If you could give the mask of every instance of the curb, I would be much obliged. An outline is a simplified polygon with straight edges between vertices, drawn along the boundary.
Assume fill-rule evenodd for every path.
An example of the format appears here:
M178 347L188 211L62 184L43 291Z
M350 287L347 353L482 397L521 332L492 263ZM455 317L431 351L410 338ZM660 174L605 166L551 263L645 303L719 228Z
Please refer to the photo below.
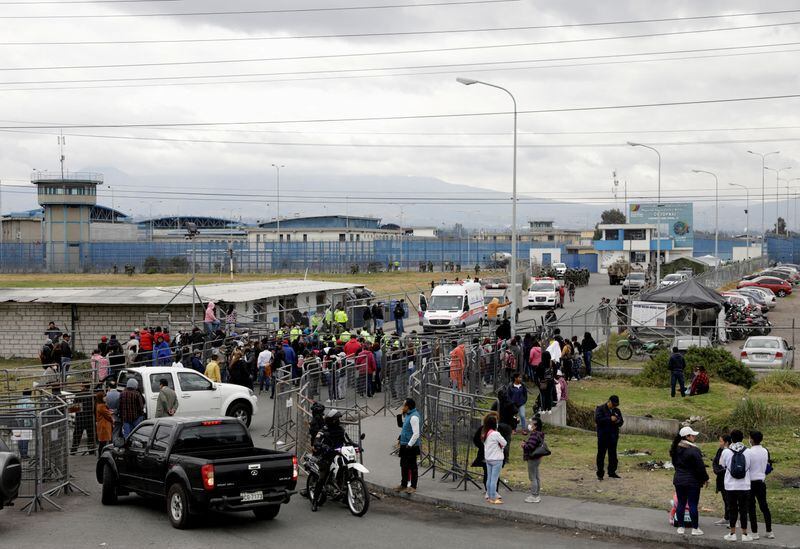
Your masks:
M638 541L654 542L673 545L689 544L701 547L730 547L732 542L724 541L722 537L723 530L721 528L719 539L708 535L697 537L686 536L681 537L673 533L648 530L627 526L615 526L591 522L587 520L576 520L572 518L563 518L529 513L496 506L489 507L481 504L465 503L419 493L412 494L399 494L391 488L366 481L369 490L383 495L401 498L420 503L450 508L460 512L489 517L554 527L566 530L579 530L587 532L620 537ZM791 549L800 549L797 543L783 543L772 541L758 540L745 544L749 546Z

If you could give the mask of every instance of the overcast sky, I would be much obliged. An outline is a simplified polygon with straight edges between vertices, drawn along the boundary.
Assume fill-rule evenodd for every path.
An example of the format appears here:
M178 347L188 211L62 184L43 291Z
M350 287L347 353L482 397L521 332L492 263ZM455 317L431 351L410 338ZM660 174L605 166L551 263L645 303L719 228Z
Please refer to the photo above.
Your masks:
M509 112L510 98L497 89L456 84L455 76L477 78L506 87L515 93L520 111L789 95L799 93L800 9L796 2L777 0L745 1L515 1L480 4L338 11L229 15L145 17L95 17L101 15L262 10L429 3L434 0L214 0L27 4L1 0L0 15L0 126L149 124L286 121ZM180 197L180 212L200 214L231 208L246 216L263 218L275 189L273 163L282 164L282 192L300 194L304 186L359 177L358 184L335 187L342 195L375 194L378 189L363 185L363 177L431 177L480 189L509 192L511 177L511 118L509 114L444 118L263 124L205 127L67 128L66 169L96 167L120 172L155 182L116 190L116 205L137 215L171 212L172 201L148 205L166 191L220 192L214 201ZM615 170L632 198L656 198L657 156L647 149L626 147L625 141L655 142L662 155L662 200L714 200L714 178L691 169L709 170L719 175L723 227L726 208L743 209L730 182L751 186L753 228L760 228L761 163L746 150L782 152L766 161L770 167L794 166L781 177L800 177L798 98L665 107L520 114L519 192L531 196L613 205L611 172ZM0 179L3 183L3 210L34 208L35 195L21 191L32 169L57 169L59 154L54 128L0 133ZM37 44L42 42L196 40L458 30L473 32L384 36L133 44ZM795 13L628 24L581 26L575 24L791 10ZM262 194L252 204L224 201L224 192L253 189ZM767 172L767 224L774 220L775 172ZM256 142L260 144L161 141L118 137ZM319 58L207 64L200 61L313 57ZM490 27L558 26L562 28L477 32ZM470 49L356 56L352 54L466 47ZM660 36L563 43L572 40L644 34ZM759 28L670 35L664 33L755 26ZM361 205L358 214L385 211L384 205ZM397 185L380 191L413 200ZM174 77L244 74L252 76L180 79ZM550 41L562 43L488 48L484 47ZM57 68L132 64L136 67ZM328 201L326 213L346 209ZM708 218L696 220L698 228L710 228ZM50 19L55 15L92 17Z

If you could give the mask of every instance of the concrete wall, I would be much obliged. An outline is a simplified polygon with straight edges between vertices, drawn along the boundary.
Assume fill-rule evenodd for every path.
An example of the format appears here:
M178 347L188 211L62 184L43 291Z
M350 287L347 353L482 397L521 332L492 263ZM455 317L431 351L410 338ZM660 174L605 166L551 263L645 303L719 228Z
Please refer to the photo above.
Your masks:
M64 332L70 332L73 337L73 349L89 354L103 335L109 336L113 334L124 344L133 330L141 328L146 322L148 313L158 313L160 306L121 306L99 305L77 305L73 308L70 304L24 303L2 303L0 307L0 318L4 319L3 326L0 330L0 357L37 357L45 338L44 332L51 319ZM172 322L184 322L191 318L191 305L181 306L169 308ZM202 321L203 307L199 304L196 316Z
M671 438L677 433L681 426L681 424L678 420L638 416L624 415L624 423L620 431L626 434L634 434L656 436L667 438Z

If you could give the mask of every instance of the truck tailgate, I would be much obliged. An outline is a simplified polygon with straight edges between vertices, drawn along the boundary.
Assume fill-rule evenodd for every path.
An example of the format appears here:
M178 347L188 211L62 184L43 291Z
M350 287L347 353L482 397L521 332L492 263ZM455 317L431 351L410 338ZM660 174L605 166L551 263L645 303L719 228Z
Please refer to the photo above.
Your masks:
M215 483L215 495L237 496L242 492L246 492L279 488L283 489L288 488L293 489L293 478L294 470L293 455L285 453L270 454L255 448L251 455L231 457L213 460Z

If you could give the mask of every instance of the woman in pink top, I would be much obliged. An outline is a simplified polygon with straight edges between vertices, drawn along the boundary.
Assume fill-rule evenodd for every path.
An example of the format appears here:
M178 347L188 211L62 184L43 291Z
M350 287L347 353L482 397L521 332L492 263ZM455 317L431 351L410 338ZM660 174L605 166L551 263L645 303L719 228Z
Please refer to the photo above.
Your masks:
M532 371L536 369L541 363L542 354L542 350L538 340L534 340L533 345L530 351L529 358L529 363Z
M220 321L216 318L215 311L216 304L210 300L205 311L204 322L204 326L206 330L206 333L210 335L218 329L220 325Z

